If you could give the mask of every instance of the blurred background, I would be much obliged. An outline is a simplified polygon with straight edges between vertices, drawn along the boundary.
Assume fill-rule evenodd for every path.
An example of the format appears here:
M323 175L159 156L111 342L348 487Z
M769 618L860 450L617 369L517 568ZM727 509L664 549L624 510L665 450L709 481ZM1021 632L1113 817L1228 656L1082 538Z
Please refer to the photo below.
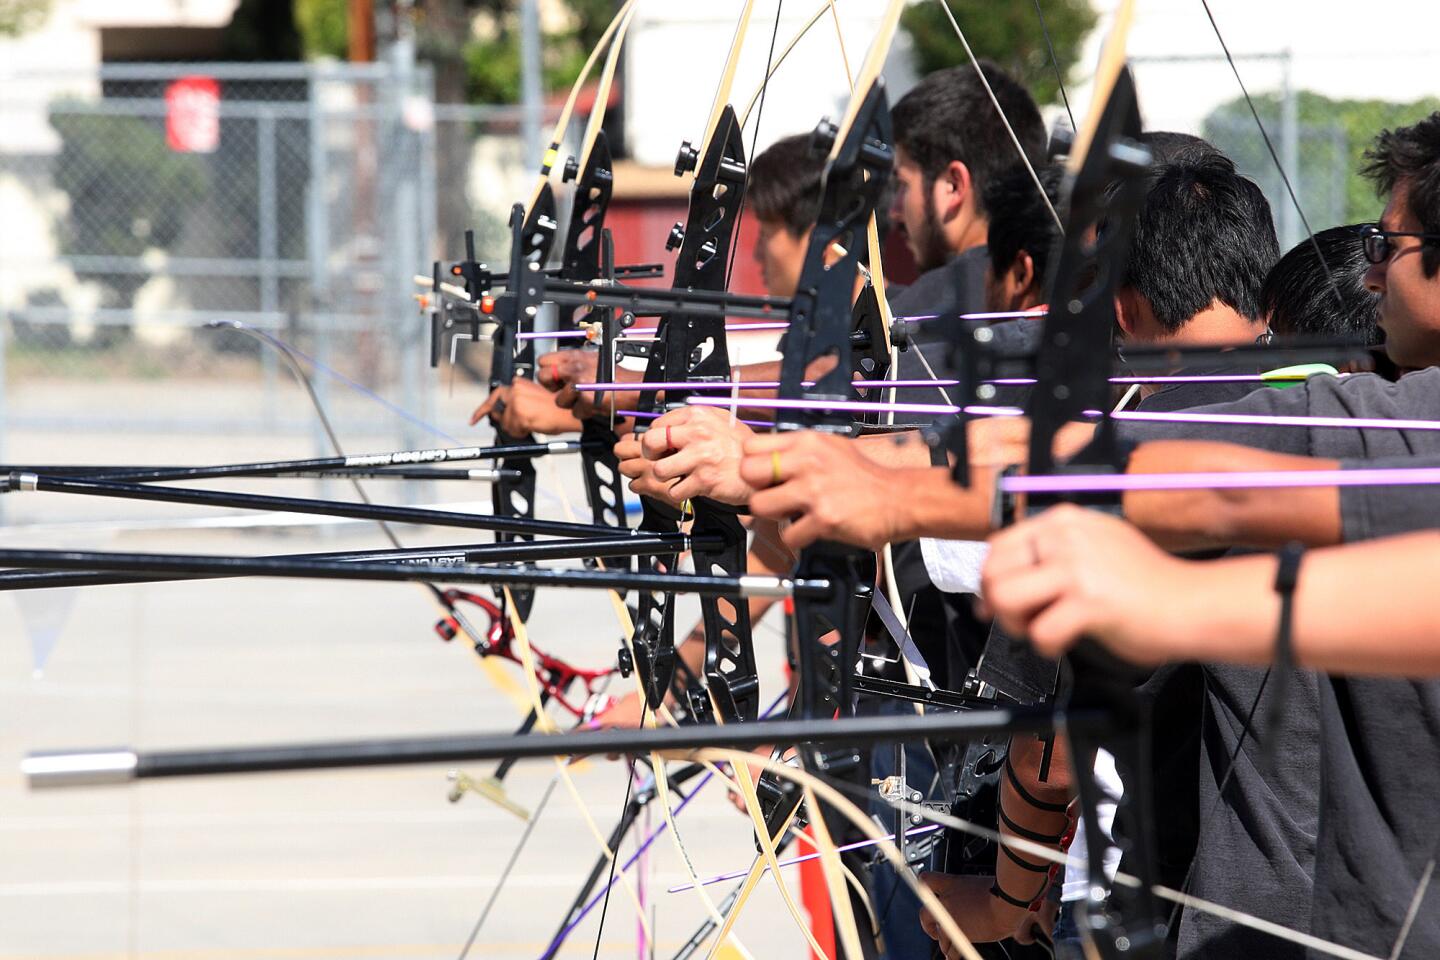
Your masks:
M463 230L475 229L482 259L504 260L508 207L524 195L560 104L616 5L606 0L0 0L0 463L203 463L331 454L312 406L277 354L232 324L273 335L300 350L348 453L488 441L488 428L466 428L485 351L432 371L412 276L460 253ZM160 746L503 728L515 722L514 696L432 635L430 607L414 589L253 581L34 592L0 600L0 957L454 957L519 835L519 820L475 797L447 806L443 771L281 777L47 797L25 794L12 762L29 749L124 742ZM1334 0L1212 0L1211 6L1313 230L1376 218L1379 205L1355 168L1372 135L1440 108L1433 49L1440 12L1433 0L1394 0L1371 12ZM741 1L640 0L605 122L618 162L611 216L620 262L669 262L664 236L685 211L685 184L670 172L681 139L699 140ZM1129 44L1148 127L1204 134L1231 155L1270 196L1284 248L1305 234L1199 0L1142 0ZM264 553L383 545L368 526L28 494L0 497L0 545ZM974 48L1027 81L1052 124L1084 116L1090 71L1115 0L950 0ZM758 148L840 112L884 2L838 0L777 71L758 112ZM535 957L584 873L595 846L574 806L546 821L474 956ZM601 597L565 596L537 604L536 640L589 665L611 661L618 636ZM892 101L926 72L965 60L938 2L911 3L885 69ZM815 14L816 0L759 0L731 98L740 108L758 95L772 32L782 47ZM717 794L696 805L691 835L701 872L745 867L748 829ZM773 895L758 899L741 928L758 956L804 955L803 942ZM488 503L483 485L371 485L376 500ZM672 950L704 916L695 899L652 892L648 904ZM581 775L602 822L618 813L624 778L618 766L598 763ZM566 464L542 470L542 517L584 502L575 470ZM752 219L742 221L735 289L760 293ZM267 481L225 486L272 493L350 497L337 482ZM600 944L607 955L634 952L634 908L623 902ZM513 778L515 796L533 807L552 774L525 766ZM887 244L887 274L902 281L912 273L901 243ZM573 145L598 92L584 90L566 145ZM682 873L668 846L655 865L662 880ZM566 955L590 955L593 925ZM448 538L431 531L406 531L411 544ZM771 690L779 668L778 648L766 650Z

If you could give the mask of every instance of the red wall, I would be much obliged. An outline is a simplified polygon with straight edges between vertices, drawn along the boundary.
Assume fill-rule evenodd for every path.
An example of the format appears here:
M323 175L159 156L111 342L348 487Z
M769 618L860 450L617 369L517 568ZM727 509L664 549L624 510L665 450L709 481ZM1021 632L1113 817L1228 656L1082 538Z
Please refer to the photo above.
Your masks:
M609 207L606 222L614 235L617 264L662 263L666 268L666 278L638 282L658 286L670 286L669 273L676 254L665 249L665 242L674 223L684 221L688 206L684 198L643 199L639 198L615 198ZM756 219L742 215L729 290L744 294L765 294L760 269L752 256L758 230ZM910 283L915 277L914 263L902 240L892 231L886 238L883 253L887 281L893 283Z

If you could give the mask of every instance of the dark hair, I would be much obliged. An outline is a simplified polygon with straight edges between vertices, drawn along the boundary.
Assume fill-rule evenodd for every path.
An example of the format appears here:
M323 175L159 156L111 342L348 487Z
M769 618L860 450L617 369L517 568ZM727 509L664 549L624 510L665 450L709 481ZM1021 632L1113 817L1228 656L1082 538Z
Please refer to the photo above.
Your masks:
M795 236L801 235L815 223L818 211L822 176L826 159L825 154L812 149L809 135L801 134L780 139L753 158L748 170L747 201L755 215L761 219L780 222Z
M988 250L991 267L996 277L1002 277L1011 267L1021 251L1030 253L1037 279L1044 284L1050 251L1062 234L1027 169L1019 164L989 181L984 191L983 202L989 213ZM1056 209L1060 207L1060 186L1063 176L1063 166L1052 163L1036 171L1047 196Z
M1440 233L1440 111L1415 124L1381 132L1363 156L1362 174L1373 181L1380 195L1392 194L1402 182L1408 187L1407 204L1424 233ZM1423 251L1422 264L1426 277L1433 277L1440 268L1440 245L1427 240L1422 242Z
M1197 161L1213 155L1225 156L1220 150L1207 140L1195 135L1174 131L1145 131L1139 139L1150 150L1153 164L1167 164Z
M973 66L950 67L929 74L896 103L891 113L894 139L919 166L928 184L933 182L951 161L963 162L969 170L977 202L983 210L983 192L988 181L1018 161L1015 146ZM1044 125L1035 102L1026 88L995 64L983 60L979 62L986 80L1028 158L1034 163L1044 162L1046 143Z
M1259 295L1266 273L1280 255L1269 203L1256 183L1240 175L1229 159L1218 152L1156 167L1151 172L1147 196L1138 217L1122 285L1130 287L1149 301L1155 316L1167 332L1176 332L1216 299L1252 321L1261 318Z
M1272 330L1279 335L1361 335L1372 345L1382 342L1384 336L1377 325L1379 295L1367 289L1363 281L1368 268L1358 231L1361 225L1333 227L1315 234L1313 240L1303 240L1278 260L1266 276L1260 295L1260 307ZM1317 245L1329 269L1329 278L1316 253Z

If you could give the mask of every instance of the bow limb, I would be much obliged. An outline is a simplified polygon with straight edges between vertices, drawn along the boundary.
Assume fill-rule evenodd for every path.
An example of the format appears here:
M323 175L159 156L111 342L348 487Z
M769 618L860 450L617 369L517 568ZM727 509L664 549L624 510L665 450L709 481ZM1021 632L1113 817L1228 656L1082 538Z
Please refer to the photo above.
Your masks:
M827 6L836 30L837 40L842 61L842 65L848 82L853 90L854 75L849 62L838 13L835 4L835 0L827 0Z
M704 156L719 126L721 118L727 108L744 41L756 0L745 0L730 47L723 72L712 102L712 107L705 126L705 133L698 151L698 156Z
M544 709L536 672L537 666L533 650L529 641L527 629L508 586L502 589L505 613L509 617L514 637L524 669L533 709L536 717L536 727L541 734L557 732L557 728ZM614 866L618 853L611 848L570 774L567 761L557 756L554 760L557 773L606 859ZM644 935L648 941L653 938L645 910L633 886L624 872L617 874L617 880L625 890L635 910ZM663 768L656 777L663 776Z
M651 752L651 760L657 793L670 835L691 883L698 884L698 875L677 827L670 801L664 758L657 752ZM635 627L629 610L619 592L609 591L611 602L622 630L623 641L633 663L638 663L633 643ZM738 938L731 933L727 924L707 892L703 892L699 898L707 914L723 930L716 940L717 946L728 940L746 960L754 959ZM644 717L645 726L654 728L656 716L670 726L679 725L663 702L656 710L655 715ZM641 703L647 703L647 694L639 672L632 671L631 676ZM709 764L709 769L728 784L731 780L713 764ZM737 912L748 898L747 893L736 900L731 912Z
M588 119L579 156L579 170L585 170L596 138L602 128L606 114L609 96L623 43L637 7L629 6L610 44L598 84L594 106Z
M763 865L768 866L785 906L808 942L813 952L824 960L831 960L815 938L809 925L802 916L781 874L776 852L776 841L781 834L772 837L766 824L765 817L748 764L743 762L738 764L732 764L740 787L740 793L753 826L756 838L761 850L761 856L751 868ZM738 915L738 910L732 909L731 923Z
M937 0L954 30L993 106L1000 118L1020 158L1021 163L1025 166L1049 213L1063 236L1064 224L1046 192L1030 159L1022 146L992 89L976 57L947 0ZM1125 27L1128 31L1128 17Z
M1104 111L1103 107L1108 102L1125 67L1128 37L1133 23L1135 0L1122 0L1116 9L1110 30L1103 45L1093 84L1092 107L1083 126L1077 131L1067 162L1067 172L1073 177L1078 174L1099 130Z
M915 877L895 843L887 838L864 811L823 779L804 770L764 756L739 754L733 751L707 749L694 752L695 757L727 759L732 765L748 759L768 772L803 786L807 793L817 797L852 823L895 868L897 873L916 894L921 903L935 918L941 929L967 960L983 960L974 946L932 891ZM827 833L824 840L829 841L830 853L839 859ZM843 879L840 893L848 908L848 897L843 896ZM821 847L821 838L817 835L817 848Z
M850 67L843 40L839 32L839 21L833 0L824 0L773 60L761 82L747 100L745 109L740 113L740 125L744 128L748 123L748 119L766 85L788 56L799 43L828 11L834 17L840 44L840 51L848 83L853 88L853 74Z
M601 53L623 22L627 20L639 0L625 0L591 51L572 87L555 125L550 142L544 153L536 184L526 207L527 215L532 211L547 184L580 93Z
M905 0L890 0L882 17L859 73L854 77L852 85L853 93L838 128L828 159L832 161L838 157L846 136L864 105L864 95L880 76L905 5Z

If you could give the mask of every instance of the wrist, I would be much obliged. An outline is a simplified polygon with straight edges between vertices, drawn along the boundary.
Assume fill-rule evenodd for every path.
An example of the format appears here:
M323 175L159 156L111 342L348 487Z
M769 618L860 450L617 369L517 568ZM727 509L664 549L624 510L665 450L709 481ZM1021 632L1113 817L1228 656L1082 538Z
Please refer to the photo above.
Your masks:
M1241 663L1268 663L1270 653L1271 631L1279 616L1279 598L1271 588L1276 560L1259 556L1210 561L1171 560L1178 567L1175 582L1182 586L1168 594L1181 599L1173 608L1167 630L1162 631L1169 660L1215 661Z

